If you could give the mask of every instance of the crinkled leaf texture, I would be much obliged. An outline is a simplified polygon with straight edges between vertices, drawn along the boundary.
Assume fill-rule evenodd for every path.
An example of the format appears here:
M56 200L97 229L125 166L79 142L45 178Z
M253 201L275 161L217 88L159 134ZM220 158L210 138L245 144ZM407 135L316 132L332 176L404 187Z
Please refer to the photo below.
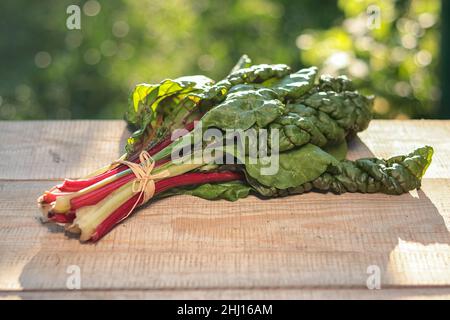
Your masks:
M341 92L327 91L323 91L319 90L307 96L297 100L297 104L299 104L315 110L321 114L326 115L347 132L352 132L354 133L362 131L366 129L372 117L371 110L373 102L373 97L367 97L362 95L355 91L345 91Z
M371 193L376 192L380 192L390 194L401 194L420 187L422 177L430 164L432 159L433 150L430 146L425 146L414 151L408 155L392 157L386 160L375 158L366 158L353 161L345 160L335 165L330 166L328 171L313 182L314 188L321 190L328 190L336 193L353 192Z
M310 90L314 86L314 82L317 74L317 67L309 67L311 68L302 69L294 73L288 75L271 85L271 89L275 91L279 97L285 100L288 99L294 99L299 98Z
M223 102L210 110L203 116L202 121L203 128L216 127L222 129L246 130L256 125L261 128L263 128L273 121L283 113L285 106L277 97L276 93L269 89L256 87L251 85L239 85L234 87Z
M199 95L200 99L199 104L208 109L222 102L230 91L235 91L236 86L240 91L239 85L246 84L260 85L275 82L287 75L291 73L291 69L287 65L279 64L274 65L264 64L249 66L250 62L250 59L243 57L228 76L224 79L211 86L207 91Z
M344 143L345 139L366 128L371 118L370 111L372 104L372 98L364 96L354 91L344 91L352 87L352 82L345 77L321 77L319 84L314 86L315 68L308 68L287 76L278 83L273 85L272 89L277 92L278 98L286 102L286 108L284 114L279 117L268 126L271 131L275 129L279 130L280 137L279 142L279 150L284 151L310 143L325 148ZM297 77L305 80L294 81Z
M398 195L415 189L420 188L423 175L432 161L433 150L430 146L425 146L414 151L408 155L393 157L386 160L375 158L369 158L359 159L355 161L344 160L337 163L334 162L328 166L327 170L314 180L308 181L300 185L287 188L278 188L274 186L268 186L261 183L246 172L246 177L247 181L257 193L265 197L275 197L286 196L292 194L299 194L313 190L328 191L338 194L349 192L374 193L375 192Z
M281 78L286 75L291 73L291 69L289 66L282 64L261 64L257 65L253 65L249 67L239 69L229 74L226 79L231 85L235 85L247 83L261 83L268 80L272 79Z

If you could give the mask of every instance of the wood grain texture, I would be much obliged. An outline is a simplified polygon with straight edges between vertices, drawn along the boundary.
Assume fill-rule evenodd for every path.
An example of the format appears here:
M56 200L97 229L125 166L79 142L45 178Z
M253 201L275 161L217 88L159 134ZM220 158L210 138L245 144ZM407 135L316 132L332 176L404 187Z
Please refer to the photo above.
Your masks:
M79 120L75 121L20 121L14 122L0 121L0 159L0 179L19 180L59 180L69 177L74 178L83 176L116 159L123 154L125 142L130 134L123 121L116 120L102 121ZM371 122L369 129L359 134L364 143L357 139L351 145L349 156L352 159L374 155L384 157L406 153L425 144L431 145L435 148L436 156L432 166L427 174L428 177L450 178L450 168L447 160L449 155L450 145L450 125L448 121L430 120L400 121L391 120L387 121L376 120Z
M82 245L76 240L63 235L57 226L41 224L35 200L40 193L54 184L59 177L84 175L119 154L125 137L123 123L114 121L78 121L74 122L0 122L0 130L10 137L1 136L1 156L10 162L0 164L0 298L72 297L77 298L234 298L383 298L390 299L427 298L448 298L450 289L450 175L448 165L449 154L450 121L373 121L368 131L350 145L350 157L373 156L389 156L408 152L425 144L433 145L436 153L421 190L400 196L349 194L339 195L312 193L280 199L262 200L252 197L233 203L222 201L209 201L187 196L179 196L157 201L142 209L110 233L96 245ZM70 264L80 266L82 290L75 292L66 290L67 268ZM382 290L367 290L368 266L380 268ZM55 150L67 163L55 162L40 149ZM33 144L27 129L50 139ZM57 131L67 132L64 141L53 141L49 138ZM95 158L89 155L94 145L106 145ZM23 159L27 149L20 144L31 147L33 157ZM40 162L41 167L36 173L27 165ZM67 156L74 152L80 152L75 161ZM93 142L88 140L90 135L96 136Z
M320 299L345 300L349 299L354 300L396 299L401 300L433 299L442 300L450 300L450 289L446 288L425 288L397 289L368 290L366 289L318 289L314 288L306 290L302 289L265 288L261 290L249 289L185 289L163 290L158 289L152 290L85 290L59 291L55 290L39 291L22 291L18 292L4 291L0 291L0 299L8 300L31 299L65 299L69 300L86 299L142 299L165 300L173 299L182 300L188 299L203 300L247 300L251 299L264 300L272 299L279 300L303 300Z
M0 121L0 159L0 179L22 180L51 179L58 180L69 177L74 178L84 176L100 167L110 163L124 153L124 144L129 134L124 121L100 121L78 120L76 121L18 121L14 122Z

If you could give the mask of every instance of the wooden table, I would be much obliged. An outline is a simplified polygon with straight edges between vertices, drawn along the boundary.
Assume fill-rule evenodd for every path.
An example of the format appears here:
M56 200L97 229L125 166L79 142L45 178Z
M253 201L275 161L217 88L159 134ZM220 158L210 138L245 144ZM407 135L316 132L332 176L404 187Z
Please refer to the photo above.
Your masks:
M136 213L95 245L80 244L78 240L65 236L57 226L40 224L36 200L39 194L65 177L79 177L117 158L121 153L128 133L122 121L37 121L33 122L0 122L0 298L158 298L231 299L236 298L281 299L315 298L450 298L450 121L373 121L369 129L350 145L350 158L376 155L383 157L407 153L426 143L435 147L435 157L423 181L422 190L399 196L351 194L339 195L314 193L264 201L252 196L234 203L223 201L209 201L187 196L178 196L158 201ZM81 290L68 290L66 285L72 265L80 267ZM381 290L368 290L367 283L374 285L379 274Z

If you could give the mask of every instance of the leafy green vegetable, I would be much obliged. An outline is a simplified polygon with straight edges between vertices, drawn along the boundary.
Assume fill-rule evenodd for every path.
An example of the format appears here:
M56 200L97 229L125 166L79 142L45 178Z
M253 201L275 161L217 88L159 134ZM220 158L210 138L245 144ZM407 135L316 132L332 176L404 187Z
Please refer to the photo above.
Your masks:
M330 144L323 147L323 150L331 155L340 161L345 159L348 151L348 145L345 139L341 143L337 144Z
M301 104L314 109L334 120L340 127L349 132L355 133L366 129L372 117L371 114L371 109L373 101L373 97L366 97L354 91L344 91L340 92L330 91L317 91L297 101Z
M214 183L209 183L200 185L193 187L175 188L170 191L170 195L177 194L186 194L196 196L204 199L211 200L217 200L221 199L231 201L237 201L238 199L247 197L252 189L249 185L239 181L230 181L232 182Z
M367 126L370 119L365 111L370 109L371 101L366 99L362 105L354 106L352 100L347 101L339 99L330 100L330 104L326 101L318 100L319 96L323 94L327 95L329 92L318 92L315 96L311 96L302 102L288 103L286 107L286 112L269 125L270 130L276 129L280 132L279 150L284 151L301 146L307 143L311 143L321 147L333 145L342 143L347 136L351 136L356 132L360 131ZM356 97L362 101L365 97L359 95Z
M203 76L191 76L165 80L158 84L138 84L132 92L128 110L125 115L126 121L135 131L128 141L126 148L128 154L147 148L150 143L154 144L159 141L169 132L175 129L183 127L187 120L197 120L212 107L224 100L231 89L240 84L248 84L261 83L268 80L281 78L290 73L291 69L285 65L270 65L266 64L251 66L251 59L244 54L227 78L215 84L213 80Z
M150 167L144 156L131 158L137 164L146 160L143 170L147 173L165 175L154 182L156 198L178 194L188 194L211 200L222 199L233 201L247 196L252 192L264 197L277 197L317 190L337 193L350 192L400 194L420 187L422 177L431 161L433 149L427 146L407 155L384 159L370 158L353 161L345 160L348 139L367 127L371 118L372 97L367 97L354 90L352 82L346 77L323 76L316 82L316 67L305 69L292 73L287 65L250 65L250 59L244 55L227 77L216 83L203 76L184 77L173 80L165 80L156 85L141 84L135 88L126 117L130 125L138 129L129 140L127 148L135 157L137 151L147 150L167 136L173 129L185 127L192 131L175 141L167 139L151 150L155 172ZM58 222L69 223L67 231L81 233L81 240L97 240L130 214L131 210L145 198L135 193L134 188L140 177L132 176L134 171L120 166L107 168L82 180L67 180L42 196L39 201L48 218ZM209 141L199 140L209 127L215 129ZM200 125L193 126L192 120L200 120ZM232 158L231 162L212 161ZM228 143L237 139L240 146ZM121 166L130 166L129 162L121 162ZM181 157L175 161L174 154Z
M334 162L317 178L296 186L292 186L288 188L279 188L262 184L248 174L246 175L247 181L257 193L265 197L276 197L285 196L293 194L299 194L313 190L328 191L339 194L349 192L373 193L378 192L398 195L420 187L422 177L432 160L433 149L427 145L426 147L420 148L405 156L397 156L386 160L375 158L360 159L355 161L344 160L338 163Z
M345 160L336 165L331 166L327 172L313 182L313 186L320 190L329 190L336 193L351 192L360 192L367 193L380 192L390 194L401 194L420 187L421 183L421 178L431 162L433 151L431 147L428 146L420 148L405 156L397 156L386 160L374 158L361 159L354 161Z
M222 129L237 129L246 130L255 125L261 128L263 128L283 113L284 109L284 104L278 100L274 91L264 88L258 88L248 85L238 85L233 92L229 93L224 102L218 105L206 113L202 119L203 128L216 127Z
M290 67L280 64L274 65L262 64L260 65L248 66L251 59L243 57L243 61L240 61L228 76L224 79L211 86L207 91L199 95L200 99L199 104L204 108L208 110L213 106L223 101L226 97L229 91L235 86L242 84L261 84L265 82L276 81L292 72L291 71Z
M324 91L344 92L345 91L355 91L354 85L350 79L344 75L339 76L335 77L328 75L322 75L319 80L318 86L319 90Z
M257 162L252 164L251 159L247 159L245 169L248 175L263 185L280 189L285 189L298 186L315 179L321 175L331 164L337 164L337 160L329 154L325 152L320 148L312 144L308 144L300 148L281 153L279 156L279 169L274 174L264 175L263 168L267 167L267 163L273 160L267 158L253 159Z
M270 86L277 94L282 100L296 99L300 97L309 91L313 87L317 72L317 67L311 67L306 69L302 69L295 73L289 74Z
M133 91L130 98L131 102L125 115L125 119L132 128L137 129L128 140L127 149L129 153L136 150L136 145L145 144L146 135L155 138L156 131L160 129L167 131L182 127L182 122L186 120L190 114L196 112L196 103L198 94L207 90L212 85L214 81L204 76L180 77L174 80L168 79L156 85L143 83L136 86ZM158 116L161 120L158 124Z
M142 83L136 86L131 95L131 103L125 117L128 123L136 128L142 128L143 123L148 123L147 119L154 120L157 113L166 111L168 110L158 110L159 104L161 101L169 97L179 103L192 93L206 90L214 81L204 76L191 76L189 77L182 77L172 80L170 79L164 80L160 83L155 85ZM167 114L170 114L174 110L170 110Z
M275 78L281 78L290 73L291 73L291 69L289 66L282 64L277 64L273 65L267 64L258 64L260 65L255 65L245 68L239 69L231 73L226 79L233 86L238 84L251 83L261 83L270 79Z
M311 143L321 147L330 146L343 143L347 137L366 128L371 118L370 113L372 98L363 96L356 92L344 90L352 88L351 81L344 77L322 77L319 84L314 86L313 81L315 77L316 68L308 68L287 76L275 82L270 88L256 84L248 85L237 85L232 87L224 101L211 109L202 119L203 128L216 127L223 129L229 128L247 130L251 128L258 130L267 128L270 132L267 143L271 148L271 137L274 130L278 130L279 136L279 151L285 151ZM295 101L290 99L294 97L301 97ZM287 100L286 106L280 101ZM339 92L329 91L336 88Z
M257 194L266 198L279 197L287 196L293 194L300 194L311 191L313 187L311 182L307 182L301 185L284 189L280 189L272 186L267 186L260 183L257 180L246 174L246 181L253 189Z

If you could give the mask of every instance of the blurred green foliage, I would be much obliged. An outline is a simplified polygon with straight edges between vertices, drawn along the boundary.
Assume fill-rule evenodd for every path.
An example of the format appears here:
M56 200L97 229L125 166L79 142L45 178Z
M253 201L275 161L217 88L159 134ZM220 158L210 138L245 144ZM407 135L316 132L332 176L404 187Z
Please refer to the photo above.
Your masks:
M326 30L305 30L297 43L302 50L301 54L302 60L307 64L315 64L322 65L322 73L347 74L368 92L373 92L377 97L374 107L377 116L389 118L428 117L433 116L440 96L440 90L438 86L438 71L439 35L437 27L440 10L440 0L389 1L391 0L372 1L368 0L354 1L339 0L338 5L345 17L341 23L334 27Z
M429 117L435 115L434 107L440 96L437 75L439 40L438 28L440 4L439 0L377 1L324 1L319 3L315 0L249 0L239 1L175 0L57 1L2 1L0 12L0 119L122 118L131 88L139 82L158 82L162 79L194 74L204 74L218 80L229 71L241 54L246 53L257 63L286 63L295 68L317 64L323 72L351 75L363 90L378 95L375 110L379 117ZM75 3L81 7L81 30L70 30L66 27L67 7ZM373 29L366 23L374 16L366 10L373 3L380 9L380 26Z

